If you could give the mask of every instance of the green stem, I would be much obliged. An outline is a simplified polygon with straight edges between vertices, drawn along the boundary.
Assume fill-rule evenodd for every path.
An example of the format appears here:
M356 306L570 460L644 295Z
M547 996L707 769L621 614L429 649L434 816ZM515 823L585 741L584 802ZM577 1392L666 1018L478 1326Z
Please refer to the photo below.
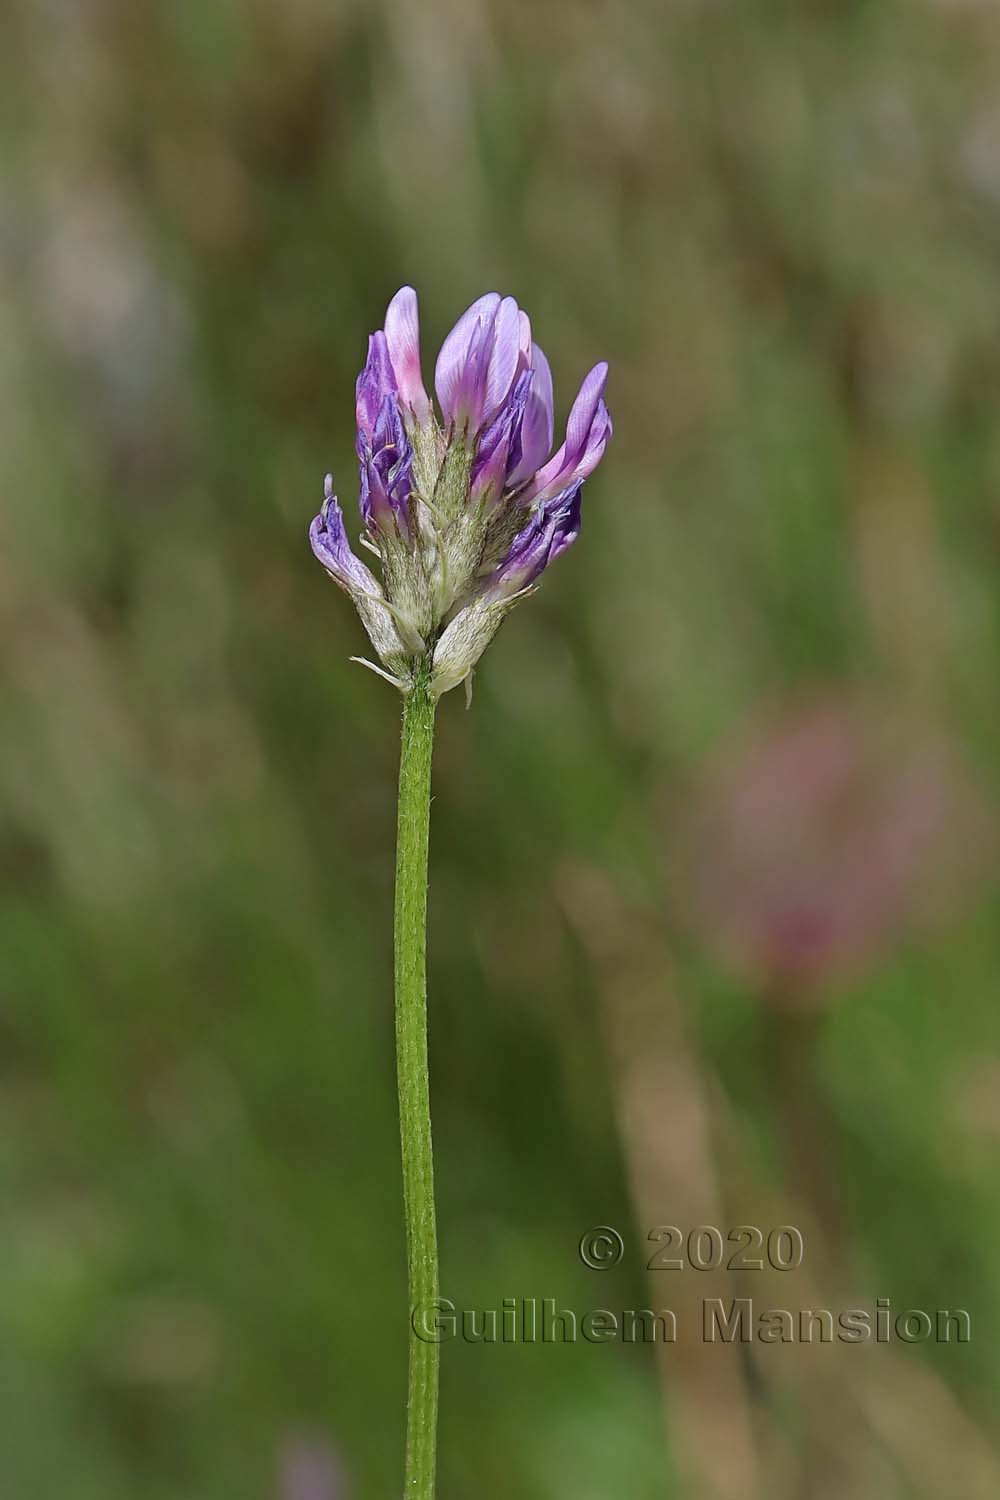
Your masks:
M421 1340L414 1331L418 1310L429 1309L438 1296L438 1262L434 1194L427 1039L426 969L426 922L431 766L435 708L423 675L404 698L399 782L395 906L395 980L397 1068L407 1249L410 1325L406 1455L404 1496L409 1500L434 1500L439 1351L438 1343Z

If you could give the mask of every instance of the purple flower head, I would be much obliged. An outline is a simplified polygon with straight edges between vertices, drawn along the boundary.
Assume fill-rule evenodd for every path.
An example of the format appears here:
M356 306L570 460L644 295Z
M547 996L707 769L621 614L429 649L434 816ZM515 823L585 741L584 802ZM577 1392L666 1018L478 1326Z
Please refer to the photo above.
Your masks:
M488 291L461 315L443 342L436 362L434 386L441 411L435 415L421 372L418 307L414 289L405 285L390 300L382 327L370 336L366 361L356 385L357 449L360 468L360 508L367 534L364 539L382 559L378 580L348 546L341 509L330 489L310 532L313 549L335 580L350 593L389 680L407 692L431 666L430 688L435 698L468 677L510 607L579 533L581 489L601 458L611 434L611 421L603 398L608 366L599 363L586 377L573 404L562 445L553 453L553 382L547 358L533 339L530 319L513 298Z
M367 567L352 551L345 530L342 510L332 487L332 475L327 475L325 481L325 497L321 511L311 524L309 536L313 552L333 579L346 591L380 592L377 582Z
M582 479L577 479L563 491L544 502L533 511L527 525L515 537L505 558L489 579L484 592L487 599L496 602L512 598L535 581L549 564L575 541L580 532Z
M523 505L555 495L575 480L588 478L599 462L612 433L611 418L603 399L608 370L607 364L602 362L595 366L585 378L570 413L565 441L548 462L535 474L518 498Z
M360 510L366 526L371 533L389 537L397 533L408 544L412 538L409 508L413 451L403 424L396 393L387 391L369 434L359 427L357 446L360 463Z
M491 292L481 297L463 314L442 344L435 370L435 388L446 422L455 430L464 429L472 436L491 421L507 398L520 368L528 361L526 345L530 338L530 327L514 299Z

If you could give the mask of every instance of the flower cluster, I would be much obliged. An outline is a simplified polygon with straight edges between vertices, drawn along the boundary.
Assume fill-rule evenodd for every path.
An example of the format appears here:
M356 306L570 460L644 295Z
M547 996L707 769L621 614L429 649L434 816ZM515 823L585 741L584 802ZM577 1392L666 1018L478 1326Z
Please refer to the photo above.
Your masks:
M357 382L356 409L363 545L381 560L381 582L352 550L329 475L323 505L309 532L313 551L333 579L352 597L383 667L365 662L405 692L425 673L434 697L466 681L508 610L532 591L541 573L579 535L581 487L602 456L613 427L603 397L608 366L599 363L585 378L570 413L564 443L552 454L554 420L551 373L543 352L532 340L529 319L513 299L489 292L471 305L444 340L435 367L435 389L443 421L436 416L422 379L416 293L404 286L389 303L383 329L370 336L367 362Z

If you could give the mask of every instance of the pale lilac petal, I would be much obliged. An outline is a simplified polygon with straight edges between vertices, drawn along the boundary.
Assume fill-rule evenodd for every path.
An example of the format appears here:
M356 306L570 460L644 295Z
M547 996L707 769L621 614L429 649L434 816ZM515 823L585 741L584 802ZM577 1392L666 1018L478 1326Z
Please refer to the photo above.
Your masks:
M506 297L501 302L494 321L492 347L490 353L481 413L479 417L480 423L489 421L499 410L509 395L518 370L521 326L518 305L512 297Z
M464 400L468 400L469 381L467 369L470 351L478 331L486 324L491 325L501 302L499 294L491 292L477 299L459 319L442 344L435 366L435 387L439 402L446 421L453 422Z
M530 355L532 376L521 426L521 454L518 464L508 477L512 488L521 484L535 472L551 452L554 426L552 375L547 359L538 344L532 344Z
M602 399L598 404L594 419L586 439L583 451L576 463L572 472L572 477L586 478L593 472L602 457L608 442L613 433L612 419L605 404Z
M568 455L572 454L574 465L583 452L605 388L608 374L607 362L600 362L586 376L571 410L567 424L566 447Z
M591 370L582 384L569 416L566 440L529 483L519 498L522 504L527 504L540 496L545 497L553 494L577 478L586 478L594 469L602 456L612 431L611 419L602 398L608 372L608 365L602 362Z
M568 471L566 463L566 446L565 441L544 466L540 468L519 497L522 504L528 505L542 492L558 482L564 471Z
M500 299L497 293L488 293L469 308L445 340L437 361L435 380L438 397L447 421L455 427L464 427L471 433L477 432L500 411L507 399L523 362L522 349L530 332L513 297Z
M395 295L387 308L384 329L387 346L401 401L409 406L418 422L425 422L430 414L430 404L422 379L419 340L419 323L417 297L413 288L404 285Z
M532 342L530 318L522 308L519 312L519 369L526 369L530 367L532 362Z

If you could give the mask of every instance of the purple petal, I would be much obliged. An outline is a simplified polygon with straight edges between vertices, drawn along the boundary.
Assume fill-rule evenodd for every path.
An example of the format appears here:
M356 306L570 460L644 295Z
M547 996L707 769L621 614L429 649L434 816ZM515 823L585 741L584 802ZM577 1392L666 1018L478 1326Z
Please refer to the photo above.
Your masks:
M370 439L386 394L396 393L397 385L385 333L380 330L370 336L366 363L356 383L356 415L358 430Z
M532 343L530 319L526 312L519 310L519 369L528 369L532 363Z
M325 482L325 497L321 512L312 522L309 534L312 551L327 571L341 587L349 592L354 589L380 594L378 584L370 571L351 549L344 525L342 510L332 488L332 476L327 475Z
M582 384L569 416L566 441L529 483L521 497L522 504L554 495L577 479L585 479L598 464L612 432L611 418L602 398L609 368L603 361L591 370Z
M500 304L493 326L492 345L489 354L480 422L488 422L499 410L508 397L518 371L521 326L518 306L514 298L506 297Z
M507 400L480 437L472 470L471 498L477 502L484 502L491 508L509 485L508 475L511 469L519 464L521 455L521 427L532 378L531 371L525 370L518 378Z
M598 404L593 421L589 430L580 455L569 478L587 478L597 466L613 433L613 427L610 413L602 399Z
M503 494L508 462L509 434L506 434L490 456L477 470L471 486L470 492L472 503L485 505L488 512L493 509Z
M398 534L407 544L412 540L409 509L413 452L402 421L397 395L390 393L385 396L370 438L359 432L358 445L360 464L360 508L367 530L389 537Z
M580 532L582 480L578 480L534 510L527 524L514 539L506 557L490 578L484 591L487 598L494 601L508 599L530 585L548 565L575 541Z
M554 426L552 377L548 361L536 343L531 348L531 379L520 429L520 459L507 478L511 488L521 484L535 472L551 452Z
M418 422L426 422L430 414L430 403L423 383L420 358L418 305L415 290L405 285L395 295L388 306L385 319L385 338L401 401L409 407Z
M585 447L601 401L607 380L608 366L606 362L600 362L586 376L571 410L567 424L566 448L568 455L573 455L574 464L579 459Z
M446 419L452 425L476 433L499 412L508 398L519 371L523 367L530 328L512 297L500 298L497 293L488 293L476 301L459 320L444 342L437 362L435 380L438 397Z
M459 319L442 344L435 367L435 388L443 414L448 422L455 421L461 405L469 399L469 360L477 334L482 342L482 329L487 323L491 328L501 301L498 293L490 292L476 300Z

